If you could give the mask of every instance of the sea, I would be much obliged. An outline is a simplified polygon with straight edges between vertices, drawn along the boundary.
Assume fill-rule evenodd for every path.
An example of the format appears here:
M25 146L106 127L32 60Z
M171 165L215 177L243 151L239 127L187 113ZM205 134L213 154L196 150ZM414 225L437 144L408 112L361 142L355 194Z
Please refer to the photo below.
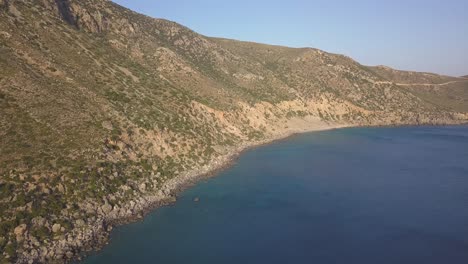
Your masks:
M81 263L90 264L146 263L165 264L297 263L398 264L410 263L437 264L468 264L468 126L428 126L423 127L367 128L349 128L301 134L244 152L234 164L214 177L204 180L178 195L177 203L160 208L149 214L141 221L114 229L109 243L104 249L85 258Z

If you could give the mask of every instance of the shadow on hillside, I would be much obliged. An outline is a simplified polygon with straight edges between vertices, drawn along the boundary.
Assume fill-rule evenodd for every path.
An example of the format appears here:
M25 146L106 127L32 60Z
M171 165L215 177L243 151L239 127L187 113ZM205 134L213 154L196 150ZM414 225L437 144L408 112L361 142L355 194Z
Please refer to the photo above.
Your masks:
M78 25L71 11L69 0L55 0L56 3L60 14L63 19L70 25L74 26L78 29Z

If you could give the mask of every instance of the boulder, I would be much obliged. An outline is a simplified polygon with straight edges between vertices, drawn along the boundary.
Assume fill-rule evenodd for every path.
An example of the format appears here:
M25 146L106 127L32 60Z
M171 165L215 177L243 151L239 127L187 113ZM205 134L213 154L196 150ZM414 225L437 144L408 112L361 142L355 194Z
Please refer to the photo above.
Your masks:
M26 224L22 224L18 226L14 229L14 233L15 235L17 240L20 241L22 240L25 232L26 232L27 228Z
M91 213L95 212L95 208L93 204L88 202L86 202L81 206L87 213Z
M65 191L65 189L63 185L62 184L58 184L57 188L59 192L64 193Z
M79 227L83 227L85 225L85 221L81 219L79 219L75 221L74 226Z
M61 225L57 223L55 223L52 227L52 232L54 233L58 233L61 229Z
M112 210L112 206L110 204L106 203L107 204L104 204L101 208L104 214L109 214Z

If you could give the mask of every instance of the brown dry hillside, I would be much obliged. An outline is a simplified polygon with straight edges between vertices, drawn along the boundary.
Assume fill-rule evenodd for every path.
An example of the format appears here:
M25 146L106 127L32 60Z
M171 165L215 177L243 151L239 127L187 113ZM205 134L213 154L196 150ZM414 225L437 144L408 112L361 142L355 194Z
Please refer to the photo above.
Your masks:
M380 67L366 67L346 56L333 54L310 48L299 49L206 37L174 22L141 15L105 0L0 0L0 263L19 262L62 262L74 258L83 250L90 250L105 238L107 228L112 222L138 214L151 203L171 196L175 185L182 183L187 172L207 172L224 157L243 147L321 125L456 124L468 121L467 83L465 79L421 73L402 72Z
M441 84L456 81L460 81L461 79L456 77L444 76L436 74L430 73L419 72L403 71L393 69L389 67L383 66L376 66L374 67L370 67L370 69L383 78L387 80L392 81L396 83L411 84Z
M462 78L443 76L435 74L427 73L407 72L395 70L384 66L378 66L376 67L370 67L374 72L384 78L388 81L396 83L397 85L406 89L413 94L430 104L432 104L449 111L453 111L468 112L468 79Z

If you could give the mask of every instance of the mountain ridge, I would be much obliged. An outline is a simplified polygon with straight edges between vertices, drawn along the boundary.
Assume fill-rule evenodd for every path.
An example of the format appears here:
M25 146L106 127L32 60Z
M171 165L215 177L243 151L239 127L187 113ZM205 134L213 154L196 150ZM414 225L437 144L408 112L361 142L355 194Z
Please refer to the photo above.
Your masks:
M387 68L363 66L345 55L332 54L313 48L293 48L206 37L174 22L144 16L106 0L25 0L0 0L0 66L3 70L0 74L0 247L0 262L67 262L100 245L106 240L113 223L138 216L153 204L174 199L174 192L183 184L226 163L243 148L286 136L292 133L321 128L349 126L427 124L459 124L468 122L467 81L461 78L399 71Z

